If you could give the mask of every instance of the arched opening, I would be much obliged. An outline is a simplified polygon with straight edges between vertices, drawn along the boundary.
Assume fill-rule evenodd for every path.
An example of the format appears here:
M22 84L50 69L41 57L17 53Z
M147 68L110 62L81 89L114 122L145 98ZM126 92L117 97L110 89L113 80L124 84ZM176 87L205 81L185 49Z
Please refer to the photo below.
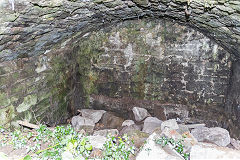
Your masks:
M47 3L47 1L32 2L28 1L24 4L16 3L14 12L6 5L0 5L1 9L7 14L7 18L1 19L0 53L1 63L1 91L0 95L1 103L1 116L4 120L3 124L14 125L15 119L26 119L30 121L43 122L52 125L64 122L79 108L89 106L90 97L93 93L114 98L121 98L126 96L138 99L157 100L163 103L183 104L193 109L188 112L195 117L206 119L214 125L219 125L231 130L234 136L238 136L238 122L239 90L234 86L238 86L238 64L237 60L239 52L239 13L238 2L215 3L211 4L193 0L189 5L186 1L158 1L152 0L136 1L101 1L81 1L58 1L54 3ZM218 45L198 32L172 22L136 21L130 22L126 20L143 18L168 18L188 25L199 30L216 41ZM115 31L109 25L114 23L116 27L118 22L123 22ZM231 61L235 64L231 69ZM137 26L129 25L134 22ZM125 81L126 77L131 79ZM227 52L234 56L230 56Z

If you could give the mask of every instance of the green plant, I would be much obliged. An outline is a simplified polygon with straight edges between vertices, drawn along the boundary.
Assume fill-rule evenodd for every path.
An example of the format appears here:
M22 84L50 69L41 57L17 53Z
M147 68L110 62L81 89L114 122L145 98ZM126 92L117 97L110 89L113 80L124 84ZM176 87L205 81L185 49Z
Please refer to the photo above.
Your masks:
M53 131L48 128L44 125L40 125L38 129L34 132L29 131L27 134L19 130L16 130L9 134L5 134L4 138L1 138L1 143L8 142L7 144L13 145L15 149L23 148L27 148L29 154L25 156L22 160L28 160L33 157L37 159L46 160L50 159L59 160L63 159L64 153L68 153L70 155L74 158L83 157L81 158L87 159L89 156L93 148L89 141L85 136L74 131L74 130L70 125L66 127L61 126L57 126ZM41 149L41 144L47 144L48 146L47 148ZM28 144L27 141L31 141L35 144L33 145ZM4 130L0 127L0 131Z
M25 147L27 144L27 138L23 136L22 135L20 130L17 130L15 131L10 134L11 138L11 140L10 145L11 143L14 147L14 149L17 149Z
M184 145L182 144L183 140L182 139L177 141L176 141L172 138L163 137L155 139L155 143L158 144L159 144L163 147L169 144L173 145L174 149L186 160L190 160L189 159L190 154L188 153L184 153Z
M124 135L121 139L121 137L117 137L117 138L112 136L108 136L108 138L104 145L103 152L103 160L128 160L130 155L130 154L134 154L134 151L135 149L133 145L133 141L132 143L127 136L128 135Z
M90 143L89 139L84 135L74 131L74 129L69 125L65 127L63 126L58 126L51 130L45 125L40 125L38 129L31 131L30 130L26 133L22 131L18 130L13 131L11 134L5 133L7 131L1 127L0 130L6 134L0 134L5 138L1 138L1 143L7 142L12 145L13 145L15 149L22 148L27 148L29 153L24 157L20 160L29 160L33 159L40 160L47 160L52 159L56 160L67 159L81 160L85 159L89 159L91 153L93 149L93 147ZM102 149L102 160L128 160L130 155L133 154L135 149L133 145L133 141L130 141L128 137L125 134L122 138L120 137L114 137L109 135ZM49 145L43 148L42 144ZM26 143L31 141L33 143Z

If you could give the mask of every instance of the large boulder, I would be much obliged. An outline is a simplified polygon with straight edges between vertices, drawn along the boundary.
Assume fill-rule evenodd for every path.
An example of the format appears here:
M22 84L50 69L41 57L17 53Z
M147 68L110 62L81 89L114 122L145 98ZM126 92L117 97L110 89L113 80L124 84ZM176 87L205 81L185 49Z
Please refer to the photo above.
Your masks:
M147 117L150 116L150 115L146 109L145 108L133 107L133 109L132 110L136 121L138 121L138 122L143 120Z
M198 127L200 128L196 128L191 131L192 135L200 142L208 142L213 143L219 146L227 146L230 142L230 137L229 132L225 129L218 127L211 128L203 127Z
M161 127L161 125L162 121L155 117L149 117L145 119L144 122L143 129L142 131L150 134L157 128Z
M110 135L115 136L117 136L119 133L120 132L116 129L104 129L102 130L94 131L93 136L105 136L105 137L110 134Z
M95 124L96 123L102 118L102 115L107 111L101 110L86 109L81 109L80 112L83 118L84 117L85 117L93 120Z
M231 149L226 147L220 147L213 144L205 143L199 143L195 145L194 145L191 150L190 155L190 159L193 160L233 160L231 159L239 160L240 158L240 151Z
M122 126L123 121L124 123L124 119L115 115L115 114L111 112L107 112L105 113L104 113L100 122L103 126L103 129L120 129Z
M77 131L79 131L83 129L84 130L88 133L92 133L94 128L95 124L93 120L85 117L78 116L74 116L71 121L73 128Z

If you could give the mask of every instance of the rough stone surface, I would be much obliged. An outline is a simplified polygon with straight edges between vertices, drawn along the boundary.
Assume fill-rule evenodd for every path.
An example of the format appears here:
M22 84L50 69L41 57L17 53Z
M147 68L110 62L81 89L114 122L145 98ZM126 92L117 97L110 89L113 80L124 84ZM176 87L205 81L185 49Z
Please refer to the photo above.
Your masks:
M147 116L151 116L150 115L146 109L144 108L134 107L132 110L136 121L139 121L137 122L144 120Z
M179 124L178 127L179 125L179 129L175 130L179 133L182 134L189 131L189 128L185 125Z
M82 117L85 117L93 120L95 124L96 123L100 121L99 120L103 117L101 116L107 111L102 110L98 110L86 109L81 109L80 112Z
M227 146L230 142L230 137L229 132L225 129L217 127L211 128L204 127L200 127L192 130L191 133L199 142L208 142L213 143L219 146Z
M166 137L171 138L177 141L178 140L182 139L182 135L175 130L169 129L170 128L166 128L163 130L158 130L158 132L161 131L163 131L159 133L162 133L159 135Z
M74 116L71 121L73 128L77 131L79 131L83 129L84 130L88 133L92 133L94 128L95 124L93 120L85 117L78 116Z
M148 159L155 160L155 159L164 160L168 159L175 160L182 160L178 156L171 154L168 153L163 150L161 146L156 144L154 140L154 137L158 134L153 133L147 140L145 145L144 145L142 150L137 154L136 159L137 160L144 160Z
M89 104L89 95L94 93L117 98L125 96L140 99L157 100L163 103L182 104L190 106L192 111L190 116L219 122L223 127L237 130L238 121L233 120L230 125L220 123L221 121L231 122L227 119L237 119L238 116L225 118L223 114L226 97L226 89L229 83L229 77L232 58L223 48L236 55L236 47L238 47L237 34L239 29L233 25L238 24L239 19L235 12L230 10L232 5L235 11L238 5L226 2L224 7L218 7L224 4L218 4L213 8L204 9L204 4L200 2L191 2L190 7L193 11L187 22L185 15L186 2L166 1L149 1L148 5L143 6L131 1L101 1L97 3L93 1L81 1L71 2L66 0L60 1L37 1L23 0L15 3L15 11L11 10L11 6L6 0L0 6L0 73L0 81L1 85L0 96L0 111L3 124L19 119L26 119L32 122L42 122L52 125L66 122L66 119L76 114L77 109L87 108ZM178 21L183 21L190 25L195 24L200 31L207 31L209 36L214 38L222 47L199 32L190 28L176 23ZM130 19L137 19L152 16L158 16L167 17L174 20L164 20L156 21L152 20L126 21ZM24 98L30 95L37 98L32 105L25 105ZM206 21L206 19L214 19L212 15L227 14L220 18L214 17L217 21ZM19 113L16 109L21 103L23 111ZM221 24L220 29L213 24ZM172 118L179 115L168 114ZM230 106L237 108L237 103ZM203 12L197 14L198 10ZM228 25L224 26L225 21ZM231 114L233 110L227 114Z
M134 142L134 146L139 149L143 146L146 141L146 140L149 136L149 134L147 134L138 130L134 130L130 131L126 134L129 136L130 140L132 140Z
M130 126L127 126L123 127L121 131L120 130L120 135L128 134L130 132L134 130L134 131L139 130L140 132L142 128L141 127L141 126L134 124Z
M179 127L175 119L172 119L165 121L161 123L161 128L162 132L165 128L167 128L171 130L175 130L179 129Z
M240 150L240 141L233 138L231 138L230 141L231 144L235 149Z
M169 104L167 105L162 105L162 106L164 109L164 113L166 117L166 119L170 119L175 118L173 119L178 119L182 122L187 121L187 120L189 117L189 110L187 106L179 104L173 105Z
M125 120L122 124L123 128L125 126L130 126L135 124L133 120Z
M105 129L118 129L122 127L122 124L124 120L123 118L117 116L111 112L108 112L104 113L104 114L100 122L101 123L102 123Z
M105 130L100 130L94 131L93 136L105 136L105 137L109 134L113 136L117 136L119 133L120 132L116 129L103 129Z
M225 160L230 159L240 159L240 151L231 149L230 148L215 146L217 145L206 143L198 143L198 144L193 146L191 150L190 157L191 160L208 159L216 159Z
M162 121L155 117L149 117L145 119L144 122L143 130L141 131L151 134L156 128L160 128L161 126Z
M240 85L240 60L233 62L230 82L229 83L230 85L228 89L228 94L226 99L226 103L224 112L228 113L230 115L228 121L231 122L230 125L227 125L224 127L229 128L230 133L235 137L239 137L239 135L240 135L238 130L239 126L236 124L240 124Z
M95 135L97 136L90 136L86 137L88 138L91 145L95 147L94 148L102 149L103 146L107 139L105 136Z
M162 1L142 1L138 0L128 1L84 1L80 0L72 1L64 0L60 1L52 0L42 0L38 1L26 0L15 1L13 11L12 4L7 1L1 1L0 6L1 11L0 14L0 27L1 41L0 48L1 61L23 56L29 56L43 54L47 50L51 49L53 45L65 40L71 36L82 36L86 33L94 29L118 22L124 20L133 19L137 19L140 17L165 17L189 24L191 26L197 28L211 37L229 51L238 56L240 51L239 38L239 5L238 1L224 1L224 3L216 1L211 2L199 1L189 1L189 7L187 7L187 1L178 1L174 0ZM81 34L75 34L79 32Z

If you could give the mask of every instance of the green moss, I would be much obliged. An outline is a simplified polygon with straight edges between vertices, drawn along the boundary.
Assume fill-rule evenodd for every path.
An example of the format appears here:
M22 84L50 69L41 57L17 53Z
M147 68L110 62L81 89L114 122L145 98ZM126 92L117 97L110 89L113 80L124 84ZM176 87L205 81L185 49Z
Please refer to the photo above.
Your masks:
M142 35L141 28L145 26L146 28L146 22L144 21L139 24L129 24L124 28L120 29L120 30L122 37L122 41L127 44L131 43L132 44L136 44L136 49L135 47L136 52L141 54L144 55L151 55L152 51L152 49L146 42L145 36L140 36ZM155 24L150 24L149 30L150 29L152 29L154 25Z
M7 106L11 104L9 103L11 103L9 98L6 93L0 92L0 106Z
M142 99L146 98L145 97L145 83L147 72L147 63L143 60L145 59L141 58L137 61L135 70L136 72L134 76L133 75L133 80L136 82L134 87L133 89L135 93L136 91L137 95L135 95L135 98Z
M103 50L100 49L103 44L107 41L107 35L101 32L97 34L96 33L89 37L89 39L81 42L79 46L79 48L76 53L76 64L78 68L78 74L80 75L79 80L79 81L81 88L81 97L83 98L83 102L84 107L88 107L89 105L89 98L90 94L95 93L97 92L97 88L95 87L94 83L98 78L98 74L93 71L92 66L92 62L97 63L99 55L103 54Z
M24 99L22 103L16 108L17 112L20 113L28 110L29 108L37 103L37 96L35 95L29 95L25 97L24 98Z
M0 110L0 116L1 122L0 120L0 125L5 125L9 123L7 122L9 122L16 116L15 113L14 107L15 106L11 105L5 108L1 109ZM10 126L5 126L8 127Z

